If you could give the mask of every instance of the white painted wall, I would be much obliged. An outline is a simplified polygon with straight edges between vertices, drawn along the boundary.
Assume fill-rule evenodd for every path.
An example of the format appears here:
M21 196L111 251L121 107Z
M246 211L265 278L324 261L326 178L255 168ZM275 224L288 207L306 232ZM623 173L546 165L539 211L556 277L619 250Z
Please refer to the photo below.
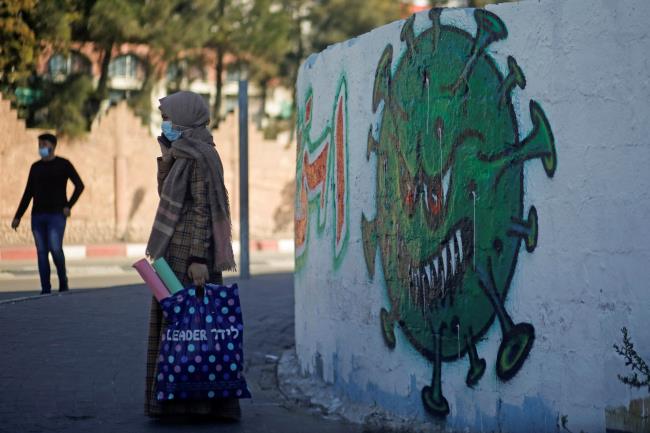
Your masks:
M442 386L452 412L441 425L456 429L526 431L533 424L536 431L556 431L559 417L566 415L571 431L601 432L606 428L606 407L626 406L632 400L648 396L648 392L631 390L617 380L616 374L629 372L611 346L621 341L620 327L627 326L641 355L650 360L650 51L650 4L645 0L533 0L488 7L506 23L509 38L491 45L488 52L506 70L506 56L513 55L527 77L526 89L514 91L513 104L523 109L517 114L522 135L532 128L527 108L531 97L541 104L553 128L558 156L558 168L553 179L547 178L538 159L525 163L525 209L534 204L538 210L540 230L537 249L530 255L522 248L505 306L517 321L533 324L537 335L531 353L518 374L506 383L498 380L493 368L502 333L496 321L477 348L489 367L474 390L465 385L468 358L442 365ZM423 409L419 390L430 383L431 364L411 347L397 327L397 347L390 351L382 340L378 311L389 304L379 265L373 281L366 274L360 225L361 215L374 216L375 157L366 162L367 130L373 119L371 106L375 67L386 44L393 44L396 60L406 45L400 41L401 20L311 56L302 66L297 86L298 101L302 104L308 88L313 86L314 100L312 135L317 135L331 118L339 77L347 77L350 236L341 267L334 269L332 211L330 207L324 233L317 232L317 213L311 212L305 264L295 275L297 353L303 370L313 374L319 373L350 398L370 404L375 403L403 416L435 422ZM441 24L452 24L474 34L476 27L471 9L444 11ZM416 17L415 35L431 24L425 11Z

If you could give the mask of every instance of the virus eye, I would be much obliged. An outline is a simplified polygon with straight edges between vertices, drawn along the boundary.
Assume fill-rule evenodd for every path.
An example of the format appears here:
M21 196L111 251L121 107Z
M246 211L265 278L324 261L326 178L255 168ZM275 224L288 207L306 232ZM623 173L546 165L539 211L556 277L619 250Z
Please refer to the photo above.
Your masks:
M413 215L415 208L416 196L416 192L414 188L411 183L407 183L405 191L403 198L404 202L404 206L406 210L409 215Z
M443 202L443 198L441 182L435 179L432 179L425 183L425 204L428 212L431 216L436 217L440 214L442 207Z

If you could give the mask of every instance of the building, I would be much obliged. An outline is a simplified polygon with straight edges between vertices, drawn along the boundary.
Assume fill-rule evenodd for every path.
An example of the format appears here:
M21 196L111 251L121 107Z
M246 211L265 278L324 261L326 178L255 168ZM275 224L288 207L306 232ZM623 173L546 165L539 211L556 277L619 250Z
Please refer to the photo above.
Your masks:
M181 90L190 90L203 96L211 107L214 106L217 91L215 66L216 60L214 50L206 50L200 53L201 61L194 61L184 58L170 63L159 61L148 62L147 59L155 56L147 45L127 43L114 47L108 67L107 81L108 99L101 103L100 116L109 107L140 94L148 73L154 76L150 102L154 111L150 126L153 132L160 128L160 117L155 115L159 99L170 93ZM53 82L62 82L72 74L87 74L92 78L93 84L96 88L101 77L102 53L91 43L74 43L68 52L60 52L48 47L42 51L37 67L37 73L43 79ZM262 127L269 118L289 118L291 107L291 91L272 84L267 93L263 111L261 90L253 83L249 83L249 106L257 125ZM238 82L245 74L232 55L225 55L222 82L222 98L220 118L234 111L238 103ZM25 100L37 96L23 90L17 94Z

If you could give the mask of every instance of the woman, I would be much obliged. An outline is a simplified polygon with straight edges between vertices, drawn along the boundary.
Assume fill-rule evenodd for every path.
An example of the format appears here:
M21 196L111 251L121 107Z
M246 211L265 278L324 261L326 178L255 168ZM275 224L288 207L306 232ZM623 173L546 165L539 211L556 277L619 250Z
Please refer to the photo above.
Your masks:
M160 201L146 253L153 259L163 256L184 286L193 284L201 288L206 282L222 284L222 271L234 269L235 265L231 243L231 228L228 198L223 178L223 167L207 126L209 121L209 108L202 97L192 92L179 92L160 99L160 109L163 119L162 134L158 139L163 154L158 159L158 187ZM147 358L145 413L153 418L168 415L194 415L238 420L241 416L238 399L228 398L204 400L158 402L154 394L157 359L163 326L162 310L156 299L152 297Z

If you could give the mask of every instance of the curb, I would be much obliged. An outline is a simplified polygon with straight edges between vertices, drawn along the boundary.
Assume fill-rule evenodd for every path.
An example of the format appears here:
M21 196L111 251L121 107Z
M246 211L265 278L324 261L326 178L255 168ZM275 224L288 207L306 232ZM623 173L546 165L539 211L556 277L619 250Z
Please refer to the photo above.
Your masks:
M352 399L343 391L332 383L326 381L317 375L303 371L294 347L284 351L277 362L276 375L278 390L289 407L304 407L329 419L335 419L362 426L364 432L434 433L452 432L435 423L410 417L406 418L395 414L381 407L375 402L371 403Z
M40 299L44 297L51 296L51 294L47 295L41 295L25 296L21 297L2 300L0 300L0 306L6 304L12 304L17 303L34 300Z
M56 292L45 294L41 294L25 296L14 298L0 300L0 305L18 303L28 301L32 301L46 298L56 296L69 296L72 292L64 294L54 291Z
M145 256L146 244L142 243L117 243L113 244L83 245L71 245L62 247L67 260L68 259L103 258L136 257L141 257ZM272 239L268 240L250 240L250 251L273 251L283 253L292 253L294 250L294 243L293 239ZM23 260L35 260L37 257L35 246L16 246L14 247L0 247L0 261ZM241 250L239 241L233 241L233 250L234 254L238 254Z
M62 293L57 290L53 290L51 293L45 294L39 294L22 296L14 298L0 299L0 306L8 304L20 303L28 301L35 301L44 299L52 297L64 297L88 293L92 291L109 289L114 288L130 286L130 284L125 285L121 285L108 287L86 288L73 289Z

